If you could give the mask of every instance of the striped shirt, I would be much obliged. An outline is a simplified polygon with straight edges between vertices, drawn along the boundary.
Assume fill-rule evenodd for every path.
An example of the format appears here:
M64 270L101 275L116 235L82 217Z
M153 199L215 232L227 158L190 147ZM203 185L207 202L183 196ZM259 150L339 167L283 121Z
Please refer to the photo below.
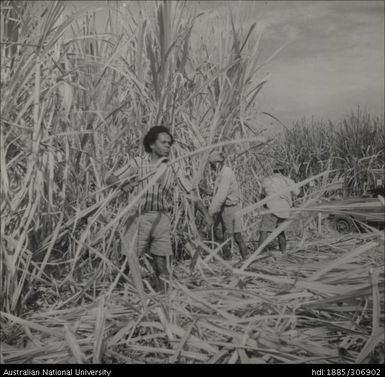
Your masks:
M185 192L189 193L192 189L191 183L187 179L182 173L180 167L174 164L167 167L163 174L159 177L155 183L143 193L140 203L140 212L158 211L161 212L171 210L173 201L172 198L174 189L178 183ZM143 157L145 158L138 157L132 160L123 176L134 176L133 181L137 184L134 192L136 195L143 191L145 188L153 178L158 169L162 168L166 162L163 162L156 164L151 163L150 156Z

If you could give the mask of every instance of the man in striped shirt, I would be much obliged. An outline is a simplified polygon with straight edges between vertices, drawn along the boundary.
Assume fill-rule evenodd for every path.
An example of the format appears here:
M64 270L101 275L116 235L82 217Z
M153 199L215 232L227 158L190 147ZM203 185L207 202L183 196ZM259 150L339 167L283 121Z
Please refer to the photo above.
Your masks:
M167 257L172 256L171 235L171 221L169 213L173 205L172 196L177 183L187 193L193 193L192 199L199 210L207 217L207 211L203 204L198 198L190 182L182 173L179 166L167 165L170 150L174 140L168 129L162 126L155 126L150 129L144 138L143 143L147 156L143 158L137 156L124 172L116 172L120 177L108 178L107 183L114 181L127 179L128 183L121 188L125 191L132 191L135 185L135 195L143 192L138 208L138 228L136 250L138 257L145 252L150 252L155 275L155 289L164 290L164 281L160 278L167 278L169 274L167 266ZM151 183L150 187L145 188ZM156 181L152 182L157 177Z

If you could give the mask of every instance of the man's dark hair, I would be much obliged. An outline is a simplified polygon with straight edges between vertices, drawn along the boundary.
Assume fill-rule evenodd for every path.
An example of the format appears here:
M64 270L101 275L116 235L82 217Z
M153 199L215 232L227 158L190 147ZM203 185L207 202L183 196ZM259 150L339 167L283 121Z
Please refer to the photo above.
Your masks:
M174 142L174 139L167 127L161 126L155 126L151 128L150 128L146 135L144 136L143 143L145 150L148 154L149 153L153 152L150 146L155 143L160 133L166 133L170 136L171 140L171 146Z

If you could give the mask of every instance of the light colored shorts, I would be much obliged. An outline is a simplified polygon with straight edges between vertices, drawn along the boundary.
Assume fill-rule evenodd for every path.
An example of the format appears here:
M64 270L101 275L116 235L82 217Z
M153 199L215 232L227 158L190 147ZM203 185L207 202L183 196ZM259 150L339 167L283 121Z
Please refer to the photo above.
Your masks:
M223 222L225 229L228 233L240 233L242 230L243 225L242 216L238 212L242 209L241 204L236 205L228 207L224 206L221 214Z
M141 213L138 224L137 247L137 255L140 256L145 252L160 256L167 256L172 255L172 249L170 233L171 231L171 222L169 214L165 212L146 212L142 214Z
M260 231L264 231L271 232L280 224L286 220L278 217L272 213L263 214L260 227Z
M290 217L290 209L291 207L288 201L285 199L278 197L267 201L266 206L268 208L272 211L272 215L273 214L279 218L285 219Z

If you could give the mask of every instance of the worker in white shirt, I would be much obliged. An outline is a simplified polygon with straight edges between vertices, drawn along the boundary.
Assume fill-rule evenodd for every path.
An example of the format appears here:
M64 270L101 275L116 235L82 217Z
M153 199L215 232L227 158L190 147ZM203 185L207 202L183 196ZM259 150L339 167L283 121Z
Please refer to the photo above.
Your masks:
M290 210L292 206L292 196L297 196L300 192L298 188L293 188L293 189L271 199L265 205L265 207L273 212L263 215L260 230L260 234L259 245L261 245L267 238L270 233L288 218L290 217ZM296 184L294 181L285 175L285 170L283 166L277 164L273 169L273 174L265 178L262 182L262 197L268 197ZM286 254L287 242L285 233L283 230L278 236L278 240L279 248L282 253Z
M222 242L229 237L233 237L238 246L242 258L246 260L247 254L247 248L241 233L242 227L242 218L239 212L241 209L241 197L238 183L235 175L232 169L225 164L225 152L223 148L219 150L215 150L210 154L209 161L212 166L216 168L219 172L215 182L214 195L208 212L212 218L212 222L217 240ZM229 244L226 244L223 250L223 257L228 260L232 257ZM222 224L222 237L218 231L218 227Z

